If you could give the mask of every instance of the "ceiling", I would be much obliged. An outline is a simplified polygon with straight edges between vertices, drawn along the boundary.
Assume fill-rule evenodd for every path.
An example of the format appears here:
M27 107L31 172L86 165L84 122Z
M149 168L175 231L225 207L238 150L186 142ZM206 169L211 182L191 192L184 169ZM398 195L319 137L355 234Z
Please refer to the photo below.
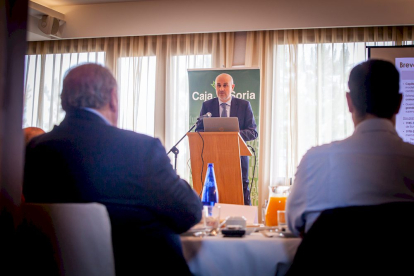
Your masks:
M29 1L35 2L44 6L50 7L51 8L60 6L81 5L95 4L108 3L113 3L130 2L134 2L155 1L160 1L158 0L31 0Z
M28 40L32 41L52 39L70 39L104 37L148 36L155 35L246 31L350 27L379 26L405 26L414 24L412 12L414 8L414 0L262 0L29 0ZM48 15L59 20L60 28L60 33L52 38L39 30L39 21L43 15Z
M31 1L51 8L56 7L62 6L79 5L100 4L105 3L111 3L132 2L144 2L148 1L152 2L157 1L163 1L161 0L29 0ZM368 2L373 4L377 4L393 2L396 3L410 2L413 0L361 0L364 2ZM189 0L187 1L194 2L205 1L207 0ZM346 2L346 0L336 0L339 2ZM175 0L168 0L171 1L177 1ZM295 0L290 0L293 1L297 1ZM311 2L314 0L310 0Z

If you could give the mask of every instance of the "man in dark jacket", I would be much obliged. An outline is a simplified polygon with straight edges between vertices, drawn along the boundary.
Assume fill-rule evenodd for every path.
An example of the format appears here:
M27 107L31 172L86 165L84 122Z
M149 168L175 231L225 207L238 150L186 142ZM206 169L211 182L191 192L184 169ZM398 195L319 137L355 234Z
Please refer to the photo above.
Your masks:
M187 230L201 219L201 202L190 186L175 173L163 147L158 139L117 128L118 112L117 82L108 69L96 64L85 64L70 70L64 80L61 97L62 107L66 112L65 120L48 133L33 139L27 147L23 192L27 202L51 203L70 202L99 202L106 206L111 219L116 271L116 275L164 275L168 274L189 275L189 269L183 257L178 234Z
M252 109L250 103L245 100L236 98L231 95L235 86L231 75L223 73L216 77L215 81L217 98L214 98L203 103L200 115L201 116L208 112L212 113L212 117L238 117L240 134L244 141L250 141L256 139L258 135L256 129L256 125ZM249 160L248 156L242 156L241 160L242 178L243 182L244 204L246 205L251 205L250 197L248 171ZM195 131L204 131L204 126L201 120L197 126Z

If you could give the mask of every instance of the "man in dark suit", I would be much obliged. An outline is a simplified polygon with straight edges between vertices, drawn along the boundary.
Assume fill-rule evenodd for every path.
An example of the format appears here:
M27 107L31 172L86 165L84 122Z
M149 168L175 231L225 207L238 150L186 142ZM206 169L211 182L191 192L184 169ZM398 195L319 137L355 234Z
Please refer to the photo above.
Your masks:
M212 117L238 117L240 134L244 141L250 141L256 139L258 135L256 128L256 124L251 106L249 102L232 96L231 93L234 89L235 85L231 76L231 75L223 73L216 77L215 81L217 98L214 98L203 103L200 115L201 116L208 112L212 113ZM242 177L243 181L244 205L251 205L250 196L248 172L248 168L249 160L248 156L242 156L241 159ZM195 131L204 131L204 126L201 120L197 126Z
M99 202L106 206L111 219L116 271L116 275L164 275L168 274L189 275L190 272L182 254L180 239L178 235L200 221L202 205L199 198L189 185L174 172L164 148L158 139L117 128L118 110L117 83L109 70L97 64L85 64L71 70L65 77L61 96L62 107L66 112L65 120L48 133L33 139L27 147L23 191L27 202L51 203L72 202Z

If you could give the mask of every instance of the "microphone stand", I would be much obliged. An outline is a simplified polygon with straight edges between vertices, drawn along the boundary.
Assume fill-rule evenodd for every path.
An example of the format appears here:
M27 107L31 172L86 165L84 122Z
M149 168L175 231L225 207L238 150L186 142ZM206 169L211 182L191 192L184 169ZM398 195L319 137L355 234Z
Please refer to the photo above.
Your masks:
M197 120L197 121L184 135L169 151L167 154L167 155L171 152L173 152L175 156L174 167L175 172L177 172L176 166L177 164L177 156L179 152L178 148L176 146L186 137L187 133L191 132L198 123L201 120Z

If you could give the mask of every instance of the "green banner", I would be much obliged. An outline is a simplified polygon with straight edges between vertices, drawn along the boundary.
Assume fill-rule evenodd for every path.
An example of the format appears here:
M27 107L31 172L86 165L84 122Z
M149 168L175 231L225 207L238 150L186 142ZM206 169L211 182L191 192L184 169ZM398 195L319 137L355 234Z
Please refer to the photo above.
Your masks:
M234 97L249 101L252 107L254 116L257 126L257 132L259 133L259 125L260 89L260 69L243 69L221 70L213 70L205 69L203 70L188 70L189 84L189 127L191 127L196 121L200 114L200 112L203 102L211 99L217 97L215 87L215 80L218 75L222 73L226 73L232 76L235 87L232 93ZM256 140L247 142L247 144L253 147L256 153L256 166L255 173L251 190L251 199L252 205L258 205L258 181L257 174L258 176L259 159L258 155L259 151L259 137ZM249 164L249 180L251 181L253 175L254 161L254 156L251 156Z

